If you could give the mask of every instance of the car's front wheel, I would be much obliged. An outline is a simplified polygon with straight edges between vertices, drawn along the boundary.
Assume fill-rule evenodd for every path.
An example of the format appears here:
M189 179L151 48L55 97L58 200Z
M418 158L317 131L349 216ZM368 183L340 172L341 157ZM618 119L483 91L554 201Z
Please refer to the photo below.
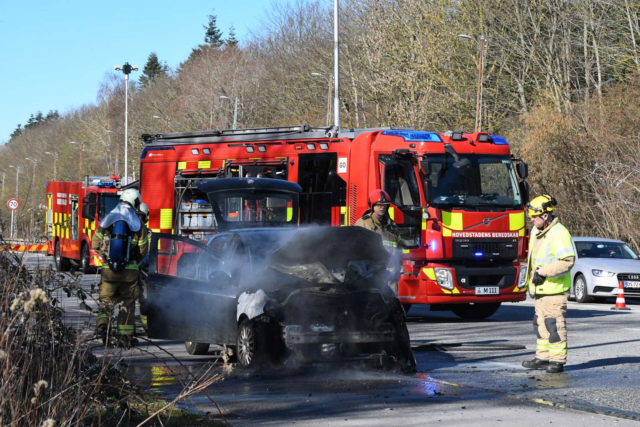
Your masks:
M578 274L574 281L574 293L576 302L581 303L587 303L593 301L588 292L586 280L582 274Z
M266 349L266 343L260 336L256 323L248 319L244 319L239 325L238 328L236 349L237 359L238 363L243 367L253 367L261 365L265 361Z

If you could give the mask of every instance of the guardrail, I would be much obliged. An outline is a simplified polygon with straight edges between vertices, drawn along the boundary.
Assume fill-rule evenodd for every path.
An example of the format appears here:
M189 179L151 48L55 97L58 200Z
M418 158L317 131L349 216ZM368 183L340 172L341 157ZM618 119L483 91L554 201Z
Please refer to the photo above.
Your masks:
M11 245L4 245L0 246L0 252L10 251L21 252L45 252L49 249L47 244L34 245L30 244L13 244Z

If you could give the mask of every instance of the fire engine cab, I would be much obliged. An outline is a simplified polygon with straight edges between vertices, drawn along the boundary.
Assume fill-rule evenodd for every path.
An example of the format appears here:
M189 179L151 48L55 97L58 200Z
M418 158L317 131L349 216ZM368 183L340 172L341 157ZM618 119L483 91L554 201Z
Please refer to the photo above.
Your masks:
M393 202L388 212L398 225L403 243L404 271L399 283L399 299L408 307L412 304L430 304L432 309L451 310L462 318L479 319L492 315L503 303L525 300L525 269L518 260L526 257L527 238L524 210L528 196L527 165L512 157L507 141L503 138L485 133L451 132L444 134L401 128L355 129L336 132L334 128L314 128L307 125L236 130L218 130L142 135L145 145L141 155L139 186L143 200L150 208L149 228L157 232L171 233L206 241L216 227L206 196L198 191L198 182L223 177L264 177L294 181L302 187L299 205L299 225L314 224L340 226L352 226L368 208L368 194L379 187L390 194Z
M103 217L116 206L119 200L120 180L118 176L101 177L97 176L87 176L84 182L54 181L46 181L47 212L46 217L48 248L47 255L53 255L57 271L68 271L72 264L79 265L83 273L88 273L94 265L93 260L89 254L91 250L91 238Z

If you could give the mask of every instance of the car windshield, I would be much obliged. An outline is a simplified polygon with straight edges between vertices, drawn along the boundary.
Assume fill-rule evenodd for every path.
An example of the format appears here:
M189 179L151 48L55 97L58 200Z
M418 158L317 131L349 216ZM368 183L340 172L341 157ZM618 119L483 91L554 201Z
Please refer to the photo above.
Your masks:
M440 206L484 207L489 206L512 208L521 206L522 200L512 162L509 156L465 154L459 156L461 161L468 159L469 163L459 167L453 156L446 154L441 155L429 155L428 159L431 166L431 178L433 185L433 205Z
M638 256L625 244L620 242L580 241L576 241L575 244L577 252L579 258L604 258L629 259L638 260Z

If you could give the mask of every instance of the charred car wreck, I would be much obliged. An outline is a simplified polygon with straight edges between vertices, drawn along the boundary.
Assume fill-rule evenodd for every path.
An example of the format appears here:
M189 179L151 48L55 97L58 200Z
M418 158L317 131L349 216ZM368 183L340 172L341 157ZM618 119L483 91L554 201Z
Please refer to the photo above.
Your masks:
M183 237L165 234L154 234L151 246L148 303L149 337L185 341L190 354L206 354L210 343L233 347L241 366L292 364L298 363L359 360L376 366L415 371L416 364L412 352L403 308L387 284L389 256L377 234L358 227L323 227L297 228L298 184L267 179L235 180L222 179L201 184L202 190L208 193L219 228L225 230L217 234L205 245Z

